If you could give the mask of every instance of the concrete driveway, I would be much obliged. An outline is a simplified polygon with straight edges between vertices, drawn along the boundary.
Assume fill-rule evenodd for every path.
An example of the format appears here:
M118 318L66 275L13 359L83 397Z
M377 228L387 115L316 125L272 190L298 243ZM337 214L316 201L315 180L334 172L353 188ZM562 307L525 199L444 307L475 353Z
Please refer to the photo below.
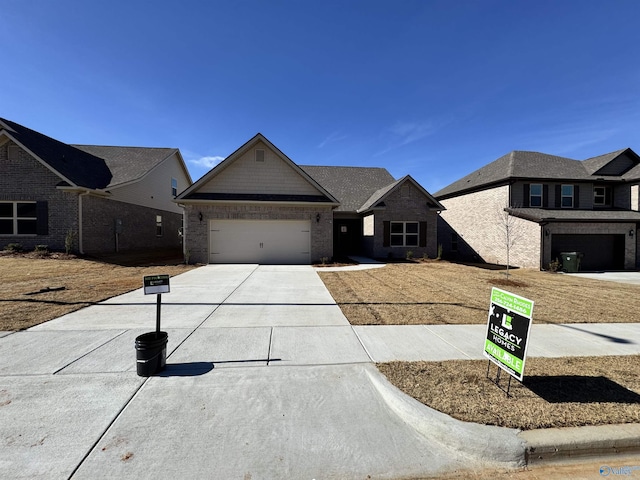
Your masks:
M393 388L372 364L372 357L310 266L205 266L171 279L171 293L163 295L162 327L169 335L167 371L147 379L135 375L134 337L155 328L155 296L144 296L140 289L27 330L0 336L0 478L151 478L265 479L296 478L406 478L459 469L476 469L491 464L514 466L524 461L524 445L516 431L459 422L422 405Z
M576 273L566 274L585 278L631 284L640 285L640 272L634 271L621 271L617 272L594 272Z

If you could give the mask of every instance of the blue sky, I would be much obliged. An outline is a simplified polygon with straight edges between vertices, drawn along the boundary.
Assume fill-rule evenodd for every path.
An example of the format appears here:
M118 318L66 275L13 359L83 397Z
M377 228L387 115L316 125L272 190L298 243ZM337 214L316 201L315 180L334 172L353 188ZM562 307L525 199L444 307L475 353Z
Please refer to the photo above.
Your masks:
M172 147L180 148L194 181L259 131L300 165L384 166L397 178L409 173L432 193L511 150L531 150L582 159L627 147L640 151L640 36L637 32L640 4L637 0L564 0L320 1L163 1L0 0L0 43L2 47L0 83L0 115L67 143Z

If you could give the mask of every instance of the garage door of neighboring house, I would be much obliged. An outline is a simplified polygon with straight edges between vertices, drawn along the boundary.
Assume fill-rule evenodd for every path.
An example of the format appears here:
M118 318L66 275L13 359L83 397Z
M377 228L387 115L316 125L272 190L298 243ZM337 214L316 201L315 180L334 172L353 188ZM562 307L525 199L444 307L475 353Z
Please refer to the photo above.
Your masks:
M624 267L625 243L625 239L624 235L607 234L555 234L552 238L552 259L560 258L560 253L565 252L580 252L584 255L581 261L580 269L586 271L611 270L622 270Z
M310 264L310 220L210 220L210 243L209 247L210 263L247 263L270 264Z

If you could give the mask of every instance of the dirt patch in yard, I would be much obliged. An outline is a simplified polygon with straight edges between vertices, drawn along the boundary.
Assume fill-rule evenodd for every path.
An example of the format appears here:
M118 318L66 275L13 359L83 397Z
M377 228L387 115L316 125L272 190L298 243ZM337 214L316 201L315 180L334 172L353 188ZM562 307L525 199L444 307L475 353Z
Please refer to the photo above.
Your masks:
M503 270L492 270L440 261L423 263L390 264L382 268L357 271L319 272L323 281L351 324L358 325L462 324L486 324L491 288L495 286L530 299L534 301L534 323L621 323L636 322L640 308L640 286L588 279L562 274L555 274L527 269L511 270L508 280Z
M615 356L606 357L528 358L524 385L512 379L509 397L487 377L487 361L405 362L392 362L377 365L381 372L398 388L424 404L460 420L525 430L541 428L630 423L640 423L640 377L638 373L639 356ZM500 385L506 389L509 375L502 372ZM492 363L489 376L495 380L497 367Z
M31 254L17 255L0 255L0 283L2 287L0 294L0 331L22 330L65 314L141 287L143 275L168 274L172 276L185 272L196 267L173 263L173 258L166 264L156 257L150 266L147 258L135 267L130 264L135 262L131 256L120 256L126 266L56 254L39 257Z

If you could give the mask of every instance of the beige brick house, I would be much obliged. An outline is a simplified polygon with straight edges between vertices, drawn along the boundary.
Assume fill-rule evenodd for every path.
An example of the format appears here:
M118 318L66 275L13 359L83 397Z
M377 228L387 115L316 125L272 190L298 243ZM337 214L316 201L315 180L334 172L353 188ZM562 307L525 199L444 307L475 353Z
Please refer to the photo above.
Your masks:
M640 157L628 148L582 161L534 152L514 151L475 171L437 192L435 196L447 209L441 214L438 232L445 258L505 264L508 249L511 265L546 269L551 261L562 258L562 252L578 252L582 254L581 270L635 269L639 267L639 244L637 231L640 220L638 189L640 182ZM510 242L506 237L506 230L510 230Z
M409 250L416 256L425 254L435 256L437 248L437 215L443 207L410 176L396 180L383 168L308 166L298 166L261 134L257 134L175 199L185 210L185 248L191 261L207 263L267 263L306 264L348 255L404 258Z
M44 244L51 250L64 250L66 239L72 240L72 251L89 254L173 248L181 249L182 209L171 200L191 184L191 179L179 151L173 148L153 148L71 145L61 142L11 121L0 118L0 249L11 243L21 244L26 250Z

